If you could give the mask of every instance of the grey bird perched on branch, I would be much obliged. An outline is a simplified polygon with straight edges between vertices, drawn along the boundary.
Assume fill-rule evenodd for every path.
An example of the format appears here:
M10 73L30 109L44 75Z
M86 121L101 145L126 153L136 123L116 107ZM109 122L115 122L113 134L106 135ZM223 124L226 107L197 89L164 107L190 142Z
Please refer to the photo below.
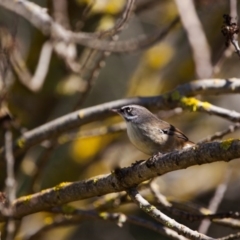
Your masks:
M126 122L127 126L127 130L128 136L133 145L146 154L153 155L159 153L164 153L182 149L194 146L195 144L188 139L181 131L170 124L158 118L148 110L144 107L137 105L128 105L122 107L118 109L112 109L112 111L117 113L123 117Z

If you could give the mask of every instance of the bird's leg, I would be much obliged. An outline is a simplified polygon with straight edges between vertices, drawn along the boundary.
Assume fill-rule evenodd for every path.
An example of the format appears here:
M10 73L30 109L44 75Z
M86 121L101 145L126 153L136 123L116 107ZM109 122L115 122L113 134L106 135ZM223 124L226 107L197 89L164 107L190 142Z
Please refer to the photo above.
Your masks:
M155 163L158 158L164 156L162 155L165 155L160 152L157 153L153 155L153 156L148 159L146 164L149 168L154 167Z
M131 166L134 166L139 164L145 161L146 160L137 160L137 161L131 164Z
M154 159L154 160L159 159L157 158L164 156L162 155L165 155L160 152L157 153L152 156Z

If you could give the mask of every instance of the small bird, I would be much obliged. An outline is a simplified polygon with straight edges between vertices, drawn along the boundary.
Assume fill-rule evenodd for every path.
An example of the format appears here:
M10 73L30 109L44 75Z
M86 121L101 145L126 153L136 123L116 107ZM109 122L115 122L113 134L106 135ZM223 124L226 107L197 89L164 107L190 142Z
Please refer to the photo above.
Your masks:
M134 146L144 153L148 155L153 155L159 153L165 153L190 147L196 145L188 139L181 131L170 124L158 118L147 109L144 107L137 105L128 105L122 107L118 109L112 109L112 111L118 113L126 121L127 127L127 133L130 140Z

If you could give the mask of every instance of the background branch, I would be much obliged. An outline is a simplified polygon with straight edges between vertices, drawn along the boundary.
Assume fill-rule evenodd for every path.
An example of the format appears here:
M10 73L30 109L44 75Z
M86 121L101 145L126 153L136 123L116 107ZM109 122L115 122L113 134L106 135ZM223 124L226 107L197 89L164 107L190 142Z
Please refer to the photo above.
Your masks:
M134 202L138 205L140 209L141 209L146 213L159 222L160 222L164 225L167 226L180 234L190 239L194 239L195 240L200 239L207 240L214 239L205 235L192 230L185 226L181 224L180 224L173 219L169 218L168 216L164 214L154 206L152 205L145 199L139 194L135 188L133 188L128 190L128 193L132 200Z
M101 119L112 115L111 109L120 107L124 105L133 104L137 104L149 107L155 107L165 109L173 108L181 104L182 96L191 96L202 93L207 94L218 94L235 93L240 92L240 80L234 79L223 80L219 79L214 79L210 80L201 80L181 85L174 90L159 96L151 97L141 97L125 99L114 101L73 112L52 121L34 129L26 132L17 140L14 151L15 153L18 149L21 151L41 142L44 140L58 136L63 133L87 123L93 122L97 119ZM203 104L199 101L189 101L186 98L183 104L188 109L194 110L199 110L204 112L213 113L219 116L227 118L233 121L239 121L240 116L239 113L225 109L209 104Z
M177 18L172 21L168 27L163 30L158 31L150 36L141 36L136 39L133 39L125 41L112 42L98 39L95 34L85 33L81 32L77 33L67 30L59 24L53 21L53 19L47 14L46 10L33 3L26 0L20 0L16 1L8 0L0 0L0 6L5 8L16 13L25 18L29 21L46 35L52 35L58 39L67 43L72 42L80 44L84 46L98 50L104 51L117 52L130 52L140 50L148 47L160 40L178 23L179 19Z

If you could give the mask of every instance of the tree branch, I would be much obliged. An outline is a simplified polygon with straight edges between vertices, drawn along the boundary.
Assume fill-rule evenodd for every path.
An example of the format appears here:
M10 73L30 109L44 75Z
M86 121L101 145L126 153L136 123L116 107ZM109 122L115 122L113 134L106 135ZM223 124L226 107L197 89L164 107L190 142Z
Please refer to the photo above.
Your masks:
M54 21L48 13L46 9L42 8L36 4L32 2L25 0L0 0L0 6L12 11L28 20L29 22L37 28L42 31L43 34L53 36L57 39L63 41L67 43L72 42L80 44L84 46L98 50L104 51L117 52L130 52L140 50L148 47L152 45L164 37L179 21L178 17L173 20L168 27L163 30L159 30L149 36L140 36L137 38L125 41L118 41L118 42L102 40L97 38L100 33L92 33L80 32L76 33L66 29L62 26Z
M202 25L198 17L195 6L193 1L189 0L182 1L180 0L175 0L181 20L183 26L188 38L189 43L193 53L193 57L195 64L196 73L199 78L205 78L211 76L212 72L211 55L209 45Z
M131 188L131 189L127 191L133 202L134 202L146 213L153 218L164 225L184 236L190 239L199 240L199 239L203 240L207 240L214 239L191 229L179 223L173 219L164 214L154 206L152 205L145 199L139 194L136 188Z
M83 181L62 183L52 188L47 189L35 194L19 198L13 202L14 211L12 217L16 218L20 218L29 214L45 210L57 205L61 205L70 202L114 192L118 192L137 185L144 181L169 172L189 167L194 165L210 163L218 161L229 161L240 157L240 140L227 140L225 141L208 143L204 143L191 148L180 151L176 151L160 156L158 155L154 156L146 161L136 163L132 166L118 170L111 174L99 176ZM6 218L0 214L0 221L2 221Z
M199 94L207 95L212 94L213 95L231 93L240 93L240 79L212 79L200 80L181 85L174 90L159 96L149 97L139 97L123 99L101 104L70 113L38 127L32 130L26 132L16 141L14 151L16 155L18 150L23 150L50 138L56 137L65 132L85 124L110 116L112 113L109 109L120 107L129 104L137 104L145 106L166 109L174 108L179 105L191 110L197 110L209 113L210 114L215 114L233 121L239 121L240 117L239 113L218 107L215 106L208 103L204 105L204 104L197 100L195 101L189 101L185 96L189 97Z
M60 226L66 226L81 223L85 219L93 219L97 220L110 221L115 223L120 227L127 222L156 232L164 236L171 237L171 239L182 240L187 240L185 237L181 236L176 232L170 229L165 227L161 224L150 221L137 217L129 215L126 215L122 213L111 213L105 212L87 211L79 209L76 209L71 206L67 206L62 208L54 208L52 212L57 213L63 214L63 216L58 216L53 219L52 223L45 225L39 229L31 235L24 238L26 240L33 240L45 232ZM71 218L68 217L71 216Z

